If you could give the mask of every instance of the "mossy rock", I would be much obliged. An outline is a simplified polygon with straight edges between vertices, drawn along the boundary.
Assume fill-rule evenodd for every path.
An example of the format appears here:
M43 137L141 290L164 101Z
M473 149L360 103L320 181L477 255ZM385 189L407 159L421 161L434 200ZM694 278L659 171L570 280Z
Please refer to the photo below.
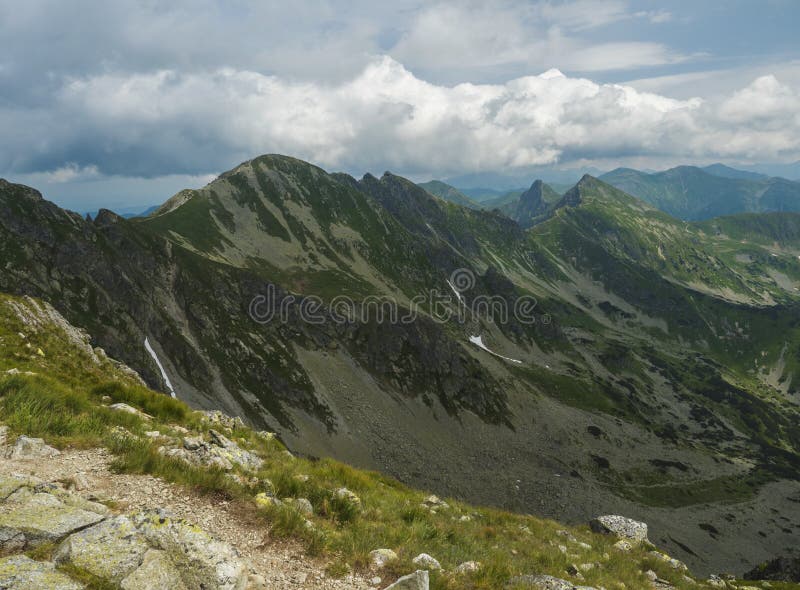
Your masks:
M0 588L7 590L82 590L83 586L55 569L54 564L47 562L39 562L22 555L15 555L0 559Z

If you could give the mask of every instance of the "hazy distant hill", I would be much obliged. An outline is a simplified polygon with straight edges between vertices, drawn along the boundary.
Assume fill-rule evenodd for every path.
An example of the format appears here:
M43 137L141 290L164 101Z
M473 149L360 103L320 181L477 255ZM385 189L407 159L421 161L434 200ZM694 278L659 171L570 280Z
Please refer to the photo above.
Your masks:
M780 178L762 176L754 173L739 171L720 165L715 165L705 169L689 166L681 166L662 172L650 174L627 168L620 168L600 176L603 181L643 200L676 217L687 220L701 220L719 216L751 212L790 211L795 212L800 211L800 183Z

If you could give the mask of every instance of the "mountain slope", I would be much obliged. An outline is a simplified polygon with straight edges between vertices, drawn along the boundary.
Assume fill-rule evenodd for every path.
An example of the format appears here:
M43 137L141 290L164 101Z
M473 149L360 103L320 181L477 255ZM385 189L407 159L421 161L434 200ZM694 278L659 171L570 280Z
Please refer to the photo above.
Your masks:
M768 179L768 176L760 173L735 169L725 165L718 163L701 168L703 171L715 176L734 179L755 180L755 181Z
M798 297L792 283L800 269L787 226L785 243L769 241L773 221L747 223L747 245L726 220L726 230L684 223L592 177L585 177L553 205L551 215L528 231L499 212L473 210L438 199L409 181L391 174L358 180L282 156L264 156L245 163L200 190L180 193L147 219L125 220L103 211L93 223L54 207L29 188L0 183L0 253L7 262L0 289L44 297L152 384L164 389L160 370L142 344L148 336L180 398L198 407L221 409L278 432L292 450L313 456L333 456L444 494L577 522L600 512L625 513L651 522L655 539L702 571L737 568L773 557L796 533L771 513L788 509L797 490ZM375 311L387 303L398 315L379 318Z
M19 587L21 551L32 557L27 565L46 564L60 575L61 587L131 588L131 580L120 583L121 571L142 568L134 579L156 580L155 587L173 587L178 577L191 589L200 578L208 588L242 587L251 572L248 588L365 590L378 584L366 581L378 575L384 588L399 577L423 568L428 570L432 590L470 590L526 587L524 576L548 575L602 588L622 583L629 588L647 588L649 570L678 590L712 587L705 580L695 579L682 563L656 552L649 543L618 543L618 537L539 518L469 505L452 498L443 500L376 473L361 471L328 459L317 461L292 456L271 432L258 432L219 412L194 412L183 403L144 388L134 372L90 346L88 336L70 325L52 307L30 298L0 295L0 451L25 449L23 436L37 436L62 450L54 457L52 448L30 443L26 451L0 463L0 479L6 492L0 502L0 515L6 534L25 531L25 541L2 542L4 553L0 566L0 582L12 590ZM158 547L140 566L142 525L151 527L147 540ZM85 528L75 507L90 511L99 529ZM441 562L441 570L413 560L423 551ZM578 577L571 562L595 563ZM196 523L240 551L209 539ZM34 580L23 588L51 588L44 580ZM13 508L15 504L29 515L22 524ZM29 532L47 530L48 543ZM373 550L380 548L385 561L376 563ZM168 551L170 560L152 559ZM107 563L122 564L110 573ZM287 538L291 543L291 558L287 558Z
M642 199L675 217L687 220L703 220L715 217L749 212L800 211L800 183L745 173L726 168L722 169L718 165L707 170L689 166L683 166L652 174L621 168L602 175L600 179L626 192Z
M463 206L475 209L482 208L478 202L474 201L462 193L458 189L438 180L433 180L428 182L417 185L431 194L452 203Z

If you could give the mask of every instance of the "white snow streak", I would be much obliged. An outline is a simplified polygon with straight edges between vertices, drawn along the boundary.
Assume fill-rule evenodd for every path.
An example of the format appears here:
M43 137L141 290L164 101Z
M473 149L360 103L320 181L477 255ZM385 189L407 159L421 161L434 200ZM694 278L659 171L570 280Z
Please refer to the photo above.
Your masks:
M484 344L482 340L482 336L478 335L479 336L470 336L469 341L479 347L491 354L502 359L515 363L522 364L522 361L504 356L496 353L491 350Z
M146 337L144 342L144 346L155 362L159 368L166 385L172 398L177 398L177 396L167 374L158 357L156 353L150 344L148 338Z

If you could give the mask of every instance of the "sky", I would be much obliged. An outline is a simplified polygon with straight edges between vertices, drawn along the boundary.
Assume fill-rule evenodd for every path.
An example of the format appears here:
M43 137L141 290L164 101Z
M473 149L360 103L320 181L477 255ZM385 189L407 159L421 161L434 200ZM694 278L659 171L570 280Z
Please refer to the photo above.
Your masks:
M630 167L661 170L674 165L722 162L732 165L785 164L800 161L800 46L796 34L800 3L793 0L744 0L652 2L648 0L480 1L416 1L124 0L0 0L0 177L32 185L58 204L82 212L103 206L118 210L160 203L182 188L202 186L224 171L262 153L282 153L308 160L328 170L381 174L385 169L418 180L488 174L522 177L535 172Z

